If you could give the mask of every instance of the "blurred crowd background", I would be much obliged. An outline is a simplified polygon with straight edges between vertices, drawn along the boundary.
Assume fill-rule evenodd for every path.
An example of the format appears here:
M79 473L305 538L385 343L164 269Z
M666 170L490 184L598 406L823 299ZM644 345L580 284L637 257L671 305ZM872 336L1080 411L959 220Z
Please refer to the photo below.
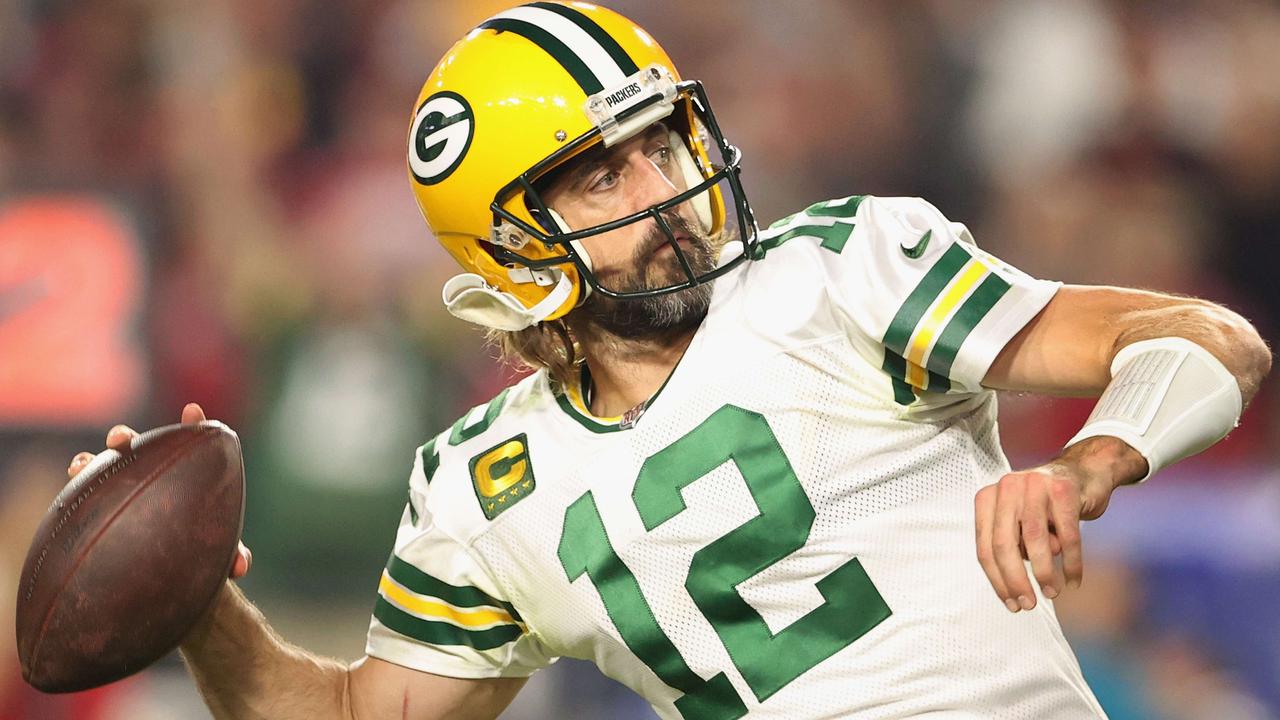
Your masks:
M140 428L176 421L183 402L198 401L241 433L249 475L246 540L255 550L255 568L243 585L287 638L348 660L359 657L378 576L393 539L415 447L513 378L472 329L443 312L439 286L457 270L422 223L405 178L405 137L413 101L430 68L456 38L508 3L491 0L0 0L0 720L207 718L176 658L127 682L78 696L42 697L21 683L14 658L12 604L25 547L75 450L100 448L108 425L122 420ZM814 201L851 194L920 195L970 227L984 248L1035 275L1074 283L1109 283L1210 297L1247 315L1274 346L1280 339L1280 81L1280 5L1252 0L864 0L615 0L612 5L651 30L687 76L704 80L724 131L745 153L744 183L762 226ZM1088 677L1111 717L1194 720L1280 717L1280 400L1274 378L1228 441L1140 487L1119 492L1106 517L1086 530L1086 583L1056 604ZM646 705L580 662L562 662L536 677L505 718L652 717ZM1009 396L1001 398L1003 439L1015 465L1052 455L1087 416L1091 402Z

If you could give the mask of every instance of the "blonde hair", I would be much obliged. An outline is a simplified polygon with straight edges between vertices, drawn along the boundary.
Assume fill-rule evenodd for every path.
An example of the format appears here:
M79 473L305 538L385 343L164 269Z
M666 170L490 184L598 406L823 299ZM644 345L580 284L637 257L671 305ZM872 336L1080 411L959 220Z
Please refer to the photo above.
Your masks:
M486 333L486 340L497 349L500 360L519 369L546 370L555 390L574 385L583 358L581 351L563 319L551 321L541 322L523 330L507 331L490 329Z

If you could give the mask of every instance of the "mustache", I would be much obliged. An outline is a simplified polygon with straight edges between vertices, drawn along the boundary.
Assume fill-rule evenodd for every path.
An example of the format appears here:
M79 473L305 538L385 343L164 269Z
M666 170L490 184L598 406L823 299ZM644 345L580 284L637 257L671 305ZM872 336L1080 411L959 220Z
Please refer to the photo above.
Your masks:
M669 237L656 223L647 230L641 242L637 248L634 259L636 265L653 254L664 245L670 244L674 239L682 235L697 243L708 239L700 227L696 228L685 217L673 212L664 212L660 214L672 233Z

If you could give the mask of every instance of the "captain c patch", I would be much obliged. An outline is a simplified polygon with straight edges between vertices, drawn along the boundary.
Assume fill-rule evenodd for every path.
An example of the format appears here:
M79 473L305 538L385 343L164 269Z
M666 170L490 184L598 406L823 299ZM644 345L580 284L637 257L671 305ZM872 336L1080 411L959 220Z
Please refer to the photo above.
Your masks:
M499 444L472 458L469 465L474 490L482 510L487 518L491 520L533 492L536 486L527 447L527 436L522 433Z

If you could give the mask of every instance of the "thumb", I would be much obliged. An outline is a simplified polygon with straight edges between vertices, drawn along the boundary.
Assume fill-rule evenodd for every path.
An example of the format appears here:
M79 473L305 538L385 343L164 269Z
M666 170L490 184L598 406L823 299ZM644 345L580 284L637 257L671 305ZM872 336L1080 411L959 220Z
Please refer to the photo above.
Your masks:
M231 570L231 579L239 579L248 573L252 563L252 552L241 542L238 547L237 554Z
M206 420L205 413L199 404L193 402L185 405L181 414L181 424L195 424Z

